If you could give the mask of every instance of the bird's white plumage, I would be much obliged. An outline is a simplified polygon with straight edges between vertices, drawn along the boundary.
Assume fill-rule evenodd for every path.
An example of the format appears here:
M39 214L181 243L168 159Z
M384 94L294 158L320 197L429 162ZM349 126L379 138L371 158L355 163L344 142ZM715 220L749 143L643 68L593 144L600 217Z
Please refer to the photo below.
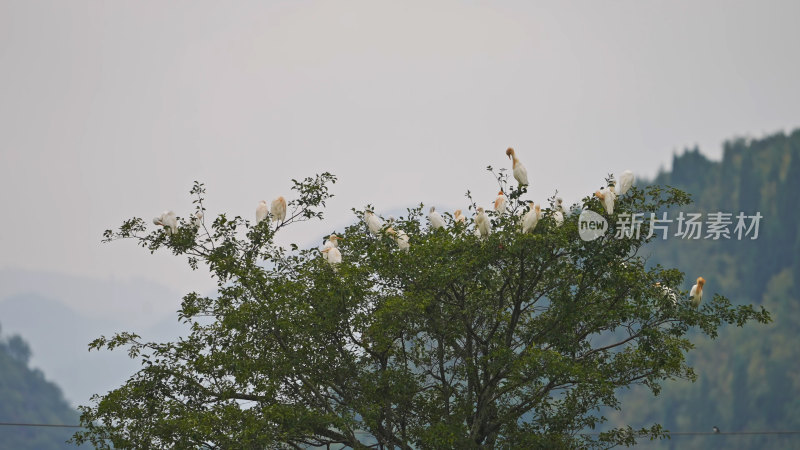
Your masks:
M397 244L399 249L403 251L408 252L410 247L409 240L409 236L405 232L401 230L397 230L395 236L395 240Z
M272 221L277 221L284 222L286 217L287 203L284 197L280 196L273 200L270 206L270 212L272 216Z
M540 208L539 206L535 206L533 202L529 202L529 209L523 217L522 222L522 232L527 233L533 231L538 223L539 219Z
M614 204L617 196L616 195L614 186L611 185L598 191L594 194L601 200L606 211L609 215L613 214L614 208Z
M267 202L265 200L261 200L258 205L256 211L256 222L257 224L264 220L268 217L269 211L267 206Z
M563 200L560 196L555 199L554 211L552 216L557 228L563 225L565 212L563 205Z
M325 240L323 249L332 248L338 248L338 242L341 238L334 234L332 234L328 237L329 238Z
M512 173L514 177L517 181L520 187L528 185L528 176L527 171L524 165L519 161L513 148L507 148L506 154L512 161Z
M562 226L564 221L564 217L563 212L559 211L555 211L553 214L553 219L557 228Z
M494 203L494 209L497 214L501 215L505 213L507 205L507 198L501 190L497 196Z
M676 306L678 302L678 296L675 290L667 286L662 285L662 284L658 282L654 285L659 288L660 288L661 292L664 297L668 299Z
M367 211L364 215L364 220L370 232L374 235L378 235L383 227L383 224L381 220L371 212Z
M703 291L703 286L705 281L701 276L695 285L693 285L690 291L690 295L689 295L692 307L697 308L700 304L702 300Z
M632 186L634 182L634 176L633 172L629 170L625 170L619 177L619 184L616 193L619 197L620 196L624 195Z
M202 226L202 222L204 217L204 215L202 211L197 211L194 215L193 214L192 223L195 228L199 228Z
M463 215L461 210L459 209L454 212L454 221L457 223L465 223L465 216Z
M429 212L428 219L432 229L437 229L445 227L445 223L442 217L439 213L435 211L435 207L431 207Z
M520 186L526 186L529 184L527 171L525 167L521 162L517 162L513 168L513 174L515 178L518 182Z
M173 234L177 232L178 224L176 214L172 211L164 211L160 216L153 219L153 223L156 225L165 227L168 234Z
M483 207L478 207L477 212L475 219L475 223L476 229L481 237L485 237L489 235L491 231L491 225L488 217L484 211Z
M334 270L338 270L336 266L342 262L342 257L341 253L338 248L334 247L330 247L323 250L321 250L327 262L332 266Z

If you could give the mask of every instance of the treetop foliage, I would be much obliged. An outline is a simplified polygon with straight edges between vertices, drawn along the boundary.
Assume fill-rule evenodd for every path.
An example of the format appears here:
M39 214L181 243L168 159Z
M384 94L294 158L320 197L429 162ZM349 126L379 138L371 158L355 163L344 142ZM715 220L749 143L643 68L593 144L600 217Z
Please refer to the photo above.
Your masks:
M492 232L486 237L475 236L473 218L461 223L445 212L446 229L433 229L424 224L422 203L397 219L385 220L379 233L371 233L361 219L373 206L353 210L357 220L339 233L342 262L332 266L319 250L275 245L276 233L296 222L321 218L335 177L327 172L295 183L285 222L258 221L218 214L210 223L205 217L204 186L197 182L191 192L200 220L180 218L175 234L164 228L149 229L141 218L128 219L117 231L106 231L104 240L132 239L152 252L163 248L187 257L192 268L207 266L220 285L216 297L187 294L177 315L191 326L191 334L173 343L142 342L136 334L127 332L94 340L91 349L124 347L143 367L119 388L82 407L82 424L88 428L74 435L76 443L89 442L99 448L292 448L333 445L355 448L604 447L634 444L637 437L661 438L667 434L658 424L639 430L625 427L598 434L585 433L604 421L598 410L602 407L620 408L618 389L641 383L657 395L664 380L696 377L684 358L693 346L687 335L693 328L713 338L722 324L768 323L769 312L747 305L734 307L724 295L706 296L698 309L692 308L680 286L684 276L677 268L649 267L639 251L647 241L646 223L640 236L614 240L614 219L606 236L587 242L578 238L578 213L585 208L608 217L598 197L586 196L557 224L553 196L533 232L521 233L519 217L528 212L527 188L511 185L505 172L488 167L509 199L505 214L488 211ZM618 199L614 214L663 210L690 202L686 193L671 187L635 187ZM396 245L401 231L408 235L408 252ZM679 293L675 302L663 288ZM468 191L471 211L477 209Z

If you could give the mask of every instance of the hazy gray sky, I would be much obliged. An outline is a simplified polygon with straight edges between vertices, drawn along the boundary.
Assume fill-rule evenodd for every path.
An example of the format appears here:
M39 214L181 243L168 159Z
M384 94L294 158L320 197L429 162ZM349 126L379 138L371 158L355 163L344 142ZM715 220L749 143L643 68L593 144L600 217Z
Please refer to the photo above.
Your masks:
M130 242L100 245L101 232L134 215L149 219L168 208L183 216L192 210L188 191L194 179L207 183L209 214L226 212L251 218L259 200L288 194L289 180L328 170L340 176L326 222L289 229L285 238L307 244L353 220L349 208L371 202L381 211L423 202L448 209L466 206L462 194L469 188L487 206L497 191L484 166L508 167L503 150L513 145L531 174L533 197L543 201L557 188L570 203L598 187L607 173L629 169L650 176L669 163L673 151L698 142L706 154L719 158L721 141L734 135L760 135L800 125L799 1L584 1L578 2L380 1L292 2L132 1L0 1L0 5L0 198L5 216L0 227L0 268L35 269L104 278L153 280L180 291L212 287L205 274L192 274L181 260L163 252L153 257Z

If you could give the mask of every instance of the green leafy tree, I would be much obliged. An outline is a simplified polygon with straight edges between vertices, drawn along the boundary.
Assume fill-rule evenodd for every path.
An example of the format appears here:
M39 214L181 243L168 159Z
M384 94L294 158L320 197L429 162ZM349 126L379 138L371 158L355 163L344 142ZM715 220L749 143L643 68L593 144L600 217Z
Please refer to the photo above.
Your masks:
M360 219L365 211L353 210L358 220L340 233L343 262L332 268L317 249L283 248L275 244L275 235L298 221L320 218L335 177L327 173L295 182L286 222L252 222L222 215L198 225L182 219L176 233L148 229L143 219L132 219L105 235L107 240L132 239L152 252L164 248L188 257L191 267L207 266L219 284L217 296L185 295L179 315L192 332L175 343L144 342L131 332L93 341L91 349L124 347L143 367L122 386L81 408L84 427L73 439L103 448L296 448L309 446L367 448L608 447L633 444L637 437L662 438L666 432L658 425L636 431L628 426L597 434L587 432L605 419L598 412L601 407L620 408L618 389L641 383L657 394L664 379L696 378L684 357L693 346L686 334L694 328L713 338L721 325L770 321L768 312L748 306L733 307L723 295L707 295L699 309L691 309L683 291L676 302L662 288L680 286L683 275L678 269L648 268L637 252L648 240L646 225L639 236L617 240L614 216L607 235L589 243L578 238L578 214L568 214L560 228L550 216L552 204L531 234L520 233L519 217L527 208L526 189L511 188L503 170L495 176L509 198L509 211L501 217L490 211L493 232L483 239L472 234L474 223L457 223L446 213L447 229L432 230L423 224L421 204L373 236ZM615 213L655 211L689 202L682 191L651 186L632 190L618 201ZM411 247L406 253L396 246L397 229L409 234ZM605 214L597 198L586 196L578 206ZM192 189L198 211L205 211L202 183Z

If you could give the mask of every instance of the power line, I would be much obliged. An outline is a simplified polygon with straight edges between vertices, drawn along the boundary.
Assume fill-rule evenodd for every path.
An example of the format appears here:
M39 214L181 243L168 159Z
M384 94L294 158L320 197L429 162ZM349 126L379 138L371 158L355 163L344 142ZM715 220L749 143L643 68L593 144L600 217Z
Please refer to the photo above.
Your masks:
M789 435L800 434L800 431L740 431L722 432L724 431L716 432L677 432L669 433L670 436L683 435Z
M738 431L722 432L724 431L716 432L712 431L708 432L667 432L666 434L670 436L693 436L716 435L796 435L800 434L800 430L793 430L791 431ZM602 434L599 432L595 432L591 433L580 433L583 435L597 435Z

